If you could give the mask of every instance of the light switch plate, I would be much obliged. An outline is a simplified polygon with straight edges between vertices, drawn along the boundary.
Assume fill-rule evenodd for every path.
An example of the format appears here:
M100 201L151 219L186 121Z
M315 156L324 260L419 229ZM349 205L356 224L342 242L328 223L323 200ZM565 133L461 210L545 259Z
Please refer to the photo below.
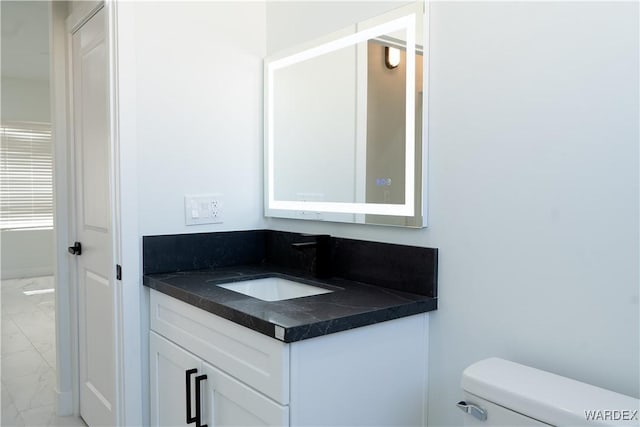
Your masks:
M201 194L199 195L185 195L185 221L186 225L215 224L223 223L223 194Z

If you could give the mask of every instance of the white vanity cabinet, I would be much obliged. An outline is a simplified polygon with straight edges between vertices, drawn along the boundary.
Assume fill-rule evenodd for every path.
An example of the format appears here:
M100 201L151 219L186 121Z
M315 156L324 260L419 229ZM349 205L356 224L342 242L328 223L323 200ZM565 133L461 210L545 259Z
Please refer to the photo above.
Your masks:
M150 377L151 403L151 426L207 425L211 427L228 426L316 426L425 425L428 324L428 315L424 313L287 344L234 323L151 289ZM187 424L187 415L194 417L200 415L197 423ZM197 391L200 395L200 407L196 409Z
M225 373L157 334L152 331L150 336L152 409L151 424L155 426L187 426L188 417L194 418L199 417L198 425L219 426L287 426L289 417L288 407L280 405ZM200 396L200 406L195 405Z

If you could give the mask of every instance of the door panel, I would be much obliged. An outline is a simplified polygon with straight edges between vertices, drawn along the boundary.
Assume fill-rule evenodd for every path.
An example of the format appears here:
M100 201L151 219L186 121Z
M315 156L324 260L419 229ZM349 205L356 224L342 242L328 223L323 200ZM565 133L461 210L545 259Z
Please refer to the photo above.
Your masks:
M110 401L109 397L114 395L114 373L112 364L103 365L104 355L113 352L112 342L105 340L102 334L87 334L85 346L86 352L86 383L91 386L92 392L110 407ZM101 302L111 300L111 287L108 279L85 269L84 287L85 291L85 308L84 323L87 331L97 331L104 330L104 319L109 319L111 306Z
M202 372L207 375L207 380L202 382L204 400L203 405L203 411L204 423L211 427L242 426L289 426L289 410L288 406L282 406L230 376L203 361Z
M186 426L186 371L190 369L198 369L198 375L200 374L201 362L198 358L155 333L150 332L150 360L151 426ZM191 402L190 415L195 415L195 394L194 390L195 384L195 375L191 375Z
M80 57L82 97L81 102L83 106L92 106L82 111L83 117L81 133L83 142L82 161L83 209L84 214L83 219L85 227L91 227L97 231L108 232L109 226L109 194L103 190L109 188L109 164L104 160L109 158L109 148L104 137L108 135L108 103L95 101L108 99L106 64L107 53L103 35L102 39L97 38L94 43L86 46Z
M76 240L82 243L82 254L76 257L76 274L78 289L80 384L80 414L90 426L107 425L116 425L115 396L116 383L115 366L115 281L113 275L113 233L111 223L110 155L108 81L108 61L106 41L106 15L103 8L84 24L72 37L73 131L74 136L75 182L74 200L76 215Z

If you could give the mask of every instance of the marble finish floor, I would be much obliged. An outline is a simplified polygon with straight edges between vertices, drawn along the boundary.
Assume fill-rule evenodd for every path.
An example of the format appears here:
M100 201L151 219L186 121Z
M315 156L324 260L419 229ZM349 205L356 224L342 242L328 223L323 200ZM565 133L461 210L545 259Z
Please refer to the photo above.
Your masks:
M1 372L1 426L85 426L83 421L76 417L57 417L55 411L56 360L55 347L55 294L50 292L25 295L25 291L36 291L54 288L53 276L32 278L4 280L0 281L1 323Z

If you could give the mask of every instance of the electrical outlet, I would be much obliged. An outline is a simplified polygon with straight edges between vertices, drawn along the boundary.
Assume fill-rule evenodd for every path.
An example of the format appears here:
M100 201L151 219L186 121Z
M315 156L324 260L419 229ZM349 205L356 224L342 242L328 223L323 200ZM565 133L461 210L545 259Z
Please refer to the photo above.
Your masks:
M201 195L185 195L185 221L186 225L215 224L223 223L223 207L222 194L205 194Z
M221 223L222 221L222 201L218 198L216 198L209 201L209 210L210 218L213 220L220 220Z

